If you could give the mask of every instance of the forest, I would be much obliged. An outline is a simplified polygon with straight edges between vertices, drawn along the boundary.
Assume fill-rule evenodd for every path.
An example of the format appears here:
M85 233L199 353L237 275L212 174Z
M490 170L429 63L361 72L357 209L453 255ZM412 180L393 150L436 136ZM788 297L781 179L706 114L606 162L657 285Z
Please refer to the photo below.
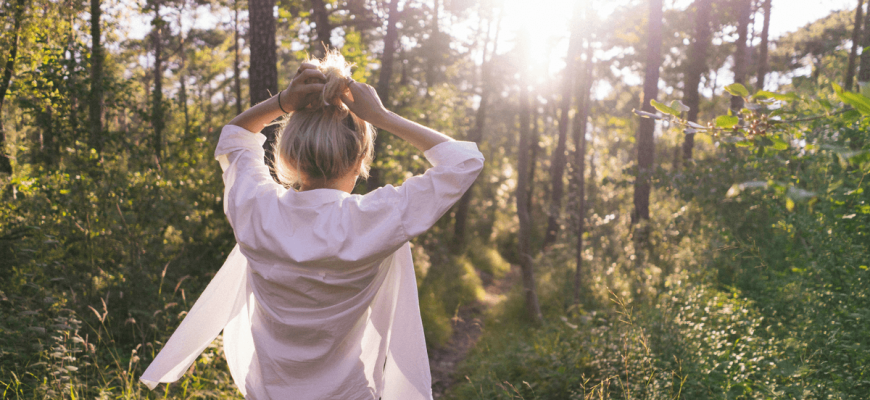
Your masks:
M236 239L223 211L221 170L213 155L221 130L235 115L285 89L302 62L334 47L355 65L353 79L372 85L388 109L460 140L476 142L487 160L474 185L434 227L411 242L435 399L867 399L870 385L870 72L870 1L855 0L787 33L771 35L771 21L790 19L795 0L539 0L63 0L2 0L0 50L0 396L9 399L242 399L230 376L219 336L179 381L149 390L138 380L232 250ZM387 132L378 133L371 176L353 190L360 195L388 183L396 185L430 167L420 152ZM263 131L274 140L275 125Z

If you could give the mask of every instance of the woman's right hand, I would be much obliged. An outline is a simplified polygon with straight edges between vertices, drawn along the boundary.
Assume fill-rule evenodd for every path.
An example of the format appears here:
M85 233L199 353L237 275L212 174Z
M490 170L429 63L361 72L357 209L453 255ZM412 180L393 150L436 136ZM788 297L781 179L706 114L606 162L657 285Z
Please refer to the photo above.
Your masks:
M352 112L360 118L380 128L381 128L391 114L383 105L374 88L367 84L352 81L348 86L350 94L343 94L341 99L350 110Z

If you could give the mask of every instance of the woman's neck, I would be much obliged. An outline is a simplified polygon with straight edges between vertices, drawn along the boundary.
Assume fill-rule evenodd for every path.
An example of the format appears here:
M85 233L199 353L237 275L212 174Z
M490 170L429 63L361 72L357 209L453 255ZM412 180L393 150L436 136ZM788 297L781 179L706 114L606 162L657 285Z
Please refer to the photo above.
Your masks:
M300 191L305 191L317 189L331 189L343 191L349 193L353 191L359 174L348 174L343 177L330 181L320 180L322 181L314 180L303 181Z

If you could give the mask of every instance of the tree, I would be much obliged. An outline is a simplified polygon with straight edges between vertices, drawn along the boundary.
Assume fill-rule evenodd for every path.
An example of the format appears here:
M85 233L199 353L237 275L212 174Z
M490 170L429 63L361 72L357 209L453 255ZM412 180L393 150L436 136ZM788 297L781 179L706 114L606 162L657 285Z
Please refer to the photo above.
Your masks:
M275 0L249 0L249 40L250 46L249 88L250 104L254 105L266 100L278 93L276 31L276 23L273 11L275 4ZM276 138L277 126L268 124L261 132L268 138L264 144L266 163L271 166L274 160L273 149Z
M548 214L548 222L542 246L546 249L555 242L556 237L559 227L559 217L564 189L563 176L567 161L566 152L566 147L573 83L575 77L580 45L580 24L575 22L570 35L562 87L561 112L559 122L559 128L557 145L552 156L550 169L551 183L551 199ZM574 21L578 21L579 15L579 2L576 2L574 12Z
M769 31L771 8L772 0L763 0L764 2L762 8L764 13L762 30L761 35L761 41L759 46L758 67L756 83L757 89L762 90L764 89L765 81L768 70L768 51Z
M748 49L747 45L748 33L748 26L750 21L752 4L752 0L738 0L736 3L738 19L738 23L737 28L738 38L735 44L734 63L734 82L745 86L746 82L748 60ZM742 97L731 95L730 109L736 116L743 107L744 101Z
M240 50L239 5L239 0L233 0L233 33L234 37L233 52L233 76L234 90L236 98L236 115L243 113L243 104L241 83Z
M699 87L702 75L707 69L707 55L711 42L711 35L710 16L712 5L712 0L696 0L693 4L695 12L694 17L695 23L693 40L689 47L686 67L684 97L685 103L689 110L687 114L687 121L697 122L700 104L700 98ZM693 156L694 133L686 133L682 147L684 164L689 163Z
M582 279L583 251L585 228L586 202L585 183L585 159L587 143L585 138L586 134L590 103L590 96L592 80L592 74L594 65L591 58L591 50L592 44L587 42L585 66L583 73L576 90L577 104L578 104L573 123L575 148L574 158L575 178L577 183L576 194L577 207L575 216L577 227L576 267L573 285L574 286L573 301L574 306L579 304Z
M324 46L332 47L331 38L331 34L334 27L331 24L329 20L330 13L326 8L326 4L324 0L311 0L312 14L315 24L316 39L314 49L314 54L318 56L323 56Z
M847 67L844 79L844 89L848 91L852 90L853 82L855 73L856 65L857 52L859 45L863 19L863 0L858 0L858 5L855 12L855 16L851 39L852 43L851 49L849 54Z
M153 130L152 145L158 165L162 159L163 151L163 137L165 126L165 114L163 98L163 74L164 70L163 63L163 30L166 24L160 15L161 3L162 0L152 0L151 4L154 15L152 22L152 30L151 37L154 53L154 65L153 72L154 88L152 92L151 122Z
M90 129L89 146L97 151L98 154L102 152L103 136L103 127L102 123L103 115L103 60L104 56L101 41L101 29L100 25L101 13L101 0L91 0L90 4L91 20L91 36L92 40L91 53L91 77L89 97L88 101L89 111L89 121Z
M653 166L655 149L653 136L655 128L655 119L641 118L636 135L638 168L634 191L634 211L632 215L632 223L639 223L649 219L649 198L651 189L650 182ZM649 0L649 12L646 61L641 110L651 113L655 112L649 101L657 98L658 92L659 69L661 64L662 30L662 0ZM638 236L641 241L645 241L645 236L641 231Z
M529 125L531 112L529 104L527 82L524 78L520 82L519 109L519 138L517 171L518 175L515 199L519 221L518 246L527 314L529 318L538 323L542 322L542 317L536 291L533 260L530 241L531 237L531 218L528 201L529 171L529 143L530 129Z
M18 54L18 50L20 39L20 32L24 9L26 5L25 0L17 0L14 6L13 17L13 37L11 43L8 57L4 66L2 81L0 81L0 172L12 174L12 168L9 156L6 153L6 136L3 123L3 118L2 114L4 102L13 76Z
M390 108L390 88L393 71L393 65L397 45L398 35L397 23L400 16L398 5L399 0L391 0L390 2L386 33L384 39L384 47L376 90L378 95L385 106ZM367 183L367 190L371 191L382 186L382 171L378 168L372 166ZM384 151L384 139L376 140L375 147L375 157L381 156Z
M864 15L865 20L864 23L864 30L860 45L863 49L860 59L860 65L858 75L858 81L863 83L870 81L870 51L866 50L870 45L870 8ZM868 6L870 6L870 2L868 2Z

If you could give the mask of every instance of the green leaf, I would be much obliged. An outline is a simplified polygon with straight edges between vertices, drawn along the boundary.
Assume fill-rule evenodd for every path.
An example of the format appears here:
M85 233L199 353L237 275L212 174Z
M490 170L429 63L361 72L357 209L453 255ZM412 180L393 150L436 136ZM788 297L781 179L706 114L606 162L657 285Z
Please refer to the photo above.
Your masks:
M744 97L748 96L749 94L748 90L740 83L736 83L729 85L724 88L727 92L735 96Z
M774 92L767 91L761 90L756 93L756 94L752 96L752 99L773 99L777 100L790 102L796 100L797 96L793 93L782 94Z
M731 116L723 115L716 118L715 123L716 127L723 128L732 128L739 123L739 118L736 116Z
M673 100L670 104L670 108L671 108L680 112L686 112L690 111L690 107L687 106L680 101L678 100Z
M677 110L659 102L654 99L650 100L650 104L659 111L663 113L668 114L679 117L681 113Z
M773 148L776 150L783 150L788 149L789 145L786 141L779 137L771 137L770 139L773 143Z
M850 105L864 115L870 115L870 99L860 94L844 91L840 86L835 83L831 83L835 92L840 100L849 105Z

